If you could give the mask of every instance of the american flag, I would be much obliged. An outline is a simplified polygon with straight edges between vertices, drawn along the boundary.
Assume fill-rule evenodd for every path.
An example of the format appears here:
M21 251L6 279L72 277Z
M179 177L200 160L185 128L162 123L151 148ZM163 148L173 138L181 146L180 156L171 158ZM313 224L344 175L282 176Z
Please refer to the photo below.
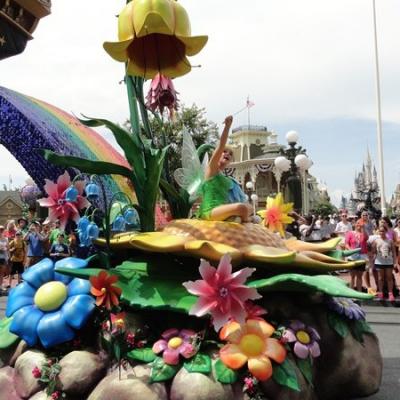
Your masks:
M250 108L256 104L250 100L248 96L247 98L246 105L247 108Z

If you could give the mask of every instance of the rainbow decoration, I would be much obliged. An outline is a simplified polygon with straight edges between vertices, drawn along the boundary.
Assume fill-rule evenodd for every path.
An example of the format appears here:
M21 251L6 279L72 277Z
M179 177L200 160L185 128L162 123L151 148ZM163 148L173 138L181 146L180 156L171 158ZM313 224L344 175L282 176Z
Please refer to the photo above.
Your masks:
M54 180L64 172L63 168L54 165L45 160L36 149L48 149L60 154L84 158L94 160L111 162L130 168L126 159L103 138L96 132L80 123L75 117L56 107L45 102L19 93L0 86L0 141L21 164L39 187L43 187L45 178ZM134 194L125 177L113 175L104 177L104 181L108 194L121 191L127 194L134 200ZM73 177L78 171L70 167L69 172Z

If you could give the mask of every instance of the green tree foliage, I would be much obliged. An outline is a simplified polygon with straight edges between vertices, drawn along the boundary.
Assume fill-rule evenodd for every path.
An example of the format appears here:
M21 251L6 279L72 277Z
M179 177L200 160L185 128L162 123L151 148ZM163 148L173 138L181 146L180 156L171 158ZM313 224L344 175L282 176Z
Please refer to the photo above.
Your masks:
M338 213L338 209L333 205L329 202L321 202L317 204L314 209L314 213L317 215L320 215L324 217L331 215L335 213Z

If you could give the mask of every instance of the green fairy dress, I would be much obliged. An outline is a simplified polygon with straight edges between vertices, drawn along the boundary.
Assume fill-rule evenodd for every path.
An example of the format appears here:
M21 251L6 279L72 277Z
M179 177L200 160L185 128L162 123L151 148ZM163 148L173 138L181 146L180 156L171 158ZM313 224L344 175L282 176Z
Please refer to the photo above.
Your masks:
M212 210L217 207L226 204L246 201L246 196L242 191L238 182L232 178L222 174L218 174L203 182L200 189L200 192L202 199L198 213L198 218L205 219L210 219L210 215Z

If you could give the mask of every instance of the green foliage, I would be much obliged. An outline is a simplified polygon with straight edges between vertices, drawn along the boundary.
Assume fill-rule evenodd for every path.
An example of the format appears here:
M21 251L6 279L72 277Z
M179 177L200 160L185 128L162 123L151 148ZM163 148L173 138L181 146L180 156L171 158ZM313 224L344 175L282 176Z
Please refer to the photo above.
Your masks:
M155 382L159 382L166 381L171 379L175 376L178 371L180 367L179 365L169 365L164 362L163 358L157 357L151 364L151 368L150 381L151 383Z
M154 361L157 357L151 348L145 348L139 349L140 348L132 350L126 354L129 359L143 362L148 363Z
M329 311L327 314L327 318L329 326L340 336L344 338L348 335L349 329L349 327L346 319L341 316L335 312Z
M286 358L282 364L273 364L273 377L274 381L282 386L284 386L296 391L300 391L300 389L297 377L295 368L293 364L290 360Z
M338 209L332 204L328 201L324 201L319 203L314 207L313 212L317 215L321 215L322 217L326 217L335 213L338 213Z
M211 364L211 360L209 356L205 354L197 353L194 357L184 363L184 366L187 371L193 373L199 373L208 374L210 373L212 368Z
M15 343L19 338L18 336L10 332L9 329L13 319L13 317L7 318L8 317L4 318L0 321L0 349L5 349L9 347Z
M257 288L261 292L266 291L299 292L320 292L337 297L347 297L367 300L374 296L368 294L359 292L349 288L344 280L330 275L322 275L310 276L299 274L292 274L282 274L269 278L248 282L248 286Z
M296 363L298 367L309 384L311 385L313 384L313 380L312 361L310 355L308 358L304 359L296 358Z
M229 368L219 359L218 359L215 364L214 366L217 380L222 383L225 384L231 384L237 381L239 375L237 371Z

